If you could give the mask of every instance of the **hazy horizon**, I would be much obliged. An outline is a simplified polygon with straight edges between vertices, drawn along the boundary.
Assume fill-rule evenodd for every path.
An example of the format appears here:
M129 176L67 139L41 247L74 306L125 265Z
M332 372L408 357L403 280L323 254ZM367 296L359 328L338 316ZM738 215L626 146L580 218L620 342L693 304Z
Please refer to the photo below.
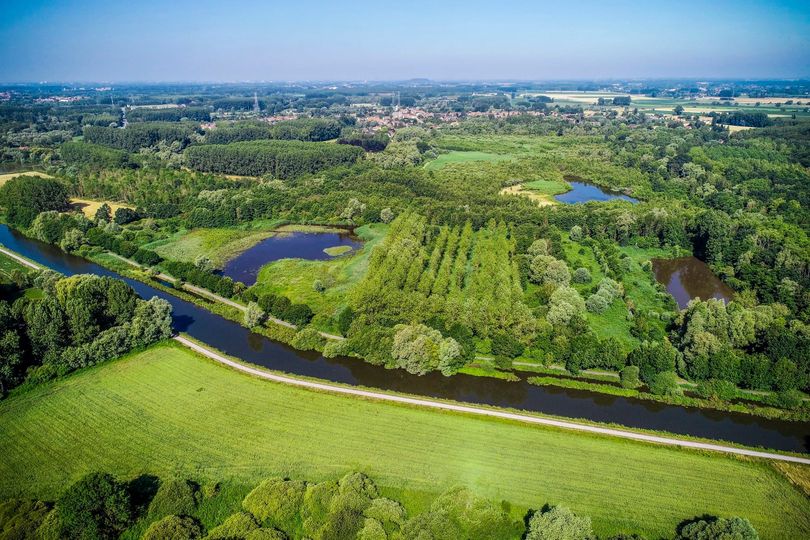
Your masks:
M295 4L241 0L228 3L178 1L167 5L151 0L131 4L98 0L30 1L6 1L0 31L0 82L40 82L218 83L396 81L424 78L436 81L539 81L688 79L791 80L810 78L810 4L799 2L717 2L709 6L693 0L662 5L628 1L610 4L590 1L540 6L533 2L513 1L497 6L479 1L431 3L420 1L391 5L360 1L345 6L325 1L306 1Z

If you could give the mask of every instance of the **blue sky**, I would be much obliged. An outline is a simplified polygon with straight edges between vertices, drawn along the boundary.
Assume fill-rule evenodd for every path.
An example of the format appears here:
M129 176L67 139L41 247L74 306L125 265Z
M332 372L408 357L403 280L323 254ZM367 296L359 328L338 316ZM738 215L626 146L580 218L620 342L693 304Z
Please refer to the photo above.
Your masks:
M0 0L0 81L156 81L381 80L421 77L449 80L478 79L696 78L810 78L810 2L722 1L527 1L368 1L364 0L322 1L179 0L81 1Z

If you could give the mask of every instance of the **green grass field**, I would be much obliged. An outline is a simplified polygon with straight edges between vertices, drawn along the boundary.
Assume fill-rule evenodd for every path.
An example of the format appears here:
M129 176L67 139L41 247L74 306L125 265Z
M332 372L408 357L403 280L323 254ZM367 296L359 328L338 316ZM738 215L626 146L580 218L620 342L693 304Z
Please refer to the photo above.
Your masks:
M567 192L571 188L565 181L541 180L536 180L529 182L523 184L524 188L537 192L551 196Z
M449 164L467 163L475 161L494 162L512 159L511 156L478 151L452 151L448 153L439 155L436 159L432 160L425 164L425 168L429 170L439 169Z
M4 282L7 283L11 281L10 278L11 273L15 270L26 272L31 269L0 252L0 282Z
M250 230L230 228L216 228L214 229L197 229L190 231L181 231L169 238L147 244L145 248L152 249L162 257L180 261L193 262L198 256L203 255L209 257L215 266L220 267L228 260L273 234L272 230Z
M567 505L577 512L591 516L598 534L636 531L651 537L672 537L677 522L705 513L722 516L741 515L749 518L764 538L801 538L810 536L810 501L768 464L495 420L427 410L303 390L253 378L211 362L173 344L164 344L114 362L91 368L0 402L0 497L27 496L54 499L67 483L92 470L107 470L127 479L143 473L186 476L201 482L224 481L231 485L253 485L266 476L282 475L315 481L337 477L350 469L369 473L387 493L402 499L410 512L420 512L435 494L453 485L467 485L488 498L510 502L514 517L547 503Z

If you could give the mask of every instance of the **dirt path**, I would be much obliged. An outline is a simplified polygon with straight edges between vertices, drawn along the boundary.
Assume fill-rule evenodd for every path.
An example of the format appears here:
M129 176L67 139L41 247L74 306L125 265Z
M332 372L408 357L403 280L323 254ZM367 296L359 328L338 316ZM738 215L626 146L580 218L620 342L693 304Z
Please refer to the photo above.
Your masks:
M244 312L248 307L230 299L221 296L208 290L185 282L182 286L183 289L216 302L224 304ZM293 329L298 329L297 325L274 317L268 314L267 319L268 321L281 326ZM114 253L107 252L112 256L121 260L135 267L143 269L143 266L136 262ZM327 339L338 340L344 340L344 337L319 331L318 334ZM176 279L164 273L161 273L156 276L163 281L171 282Z
M217 362L254 376L277 382L311 389L416 406L498 418L616 437L665 445L682 447L775 460L792 462L810 465L810 458L806 458L708 443L684 440L598 426L476 407L397 395L299 379L293 377L271 373L233 361L182 336L176 336L174 339L185 346Z
M35 270L38 270L42 267L18 255L17 254L2 247L0 247L0 252L7 256L24 265Z

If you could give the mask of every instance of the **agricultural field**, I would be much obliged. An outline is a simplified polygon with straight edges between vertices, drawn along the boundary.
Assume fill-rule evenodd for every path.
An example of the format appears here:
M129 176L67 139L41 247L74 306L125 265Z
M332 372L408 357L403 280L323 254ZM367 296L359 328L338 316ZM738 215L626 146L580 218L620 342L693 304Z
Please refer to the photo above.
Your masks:
M4 174L0 174L0 187L10 179L21 176L30 177L53 178L48 174L36 171L26 171L24 172L8 173Z
M269 475L316 481L338 478L348 471L361 470L374 478L385 494L403 501L409 513L421 512L438 493L451 486L463 485L494 501L504 500L514 519L522 519L527 509L559 503L591 518L599 536L632 531L654 538L671 536L678 522L702 514L747 516L763 538L800 538L810 534L810 501L777 470L764 463L493 420L425 410L304 390L253 378L205 360L173 343L161 345L35 388L0 403L0 497L19 496L54 499L65 485L91 470L106 470L126 479L145 474L188 477L204 484L225 479L222 496L205 503L206 520L214 521L230 514L245 491ZM796 467L785 471L796 479L806 477L806 468Z
M135 209L130 205L122 204L109 201L101 201L78 198L70 198L70 202L73 209L80 211L89 219L94 219L97 210L105 203L110 207L110 212L114 215L115 211L121 208Z

